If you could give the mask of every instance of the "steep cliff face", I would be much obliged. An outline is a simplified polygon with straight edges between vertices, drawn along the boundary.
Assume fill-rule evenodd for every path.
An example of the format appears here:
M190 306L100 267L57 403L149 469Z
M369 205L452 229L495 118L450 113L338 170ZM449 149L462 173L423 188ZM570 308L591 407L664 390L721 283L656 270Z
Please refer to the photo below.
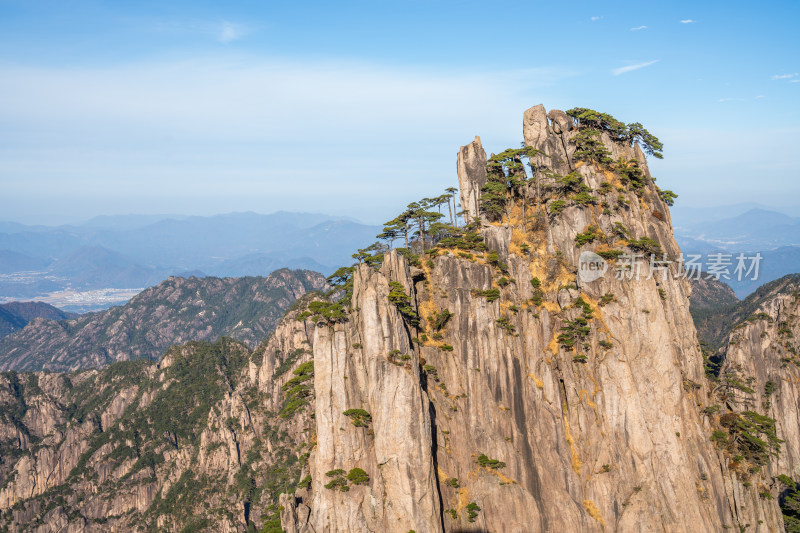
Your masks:
M478 138L460 150L457 168L468 225L417 239L409 250L359 255L365 263L334 277L344 297L336 303L305 295L254 353L236 341L194 342L170 349L159 364L138 360L70 374L0 373L0 531L187 531L340 532L723 531L779 531L784 527L780 506L800 497L793 480L800 478L797 386L798 285L793 278L769 286L736 308L742 320L721 353L722 369L703 359L689 311L689 283L681 276L668 208L648 171L643 150L613 129L593 129L562 112L535 106L523 115L525 147L487 158Z
M353 275L353 297L346 320L317 326L314 345L317 443L310 456L311 491L284 498L284 526L287 531L655 531L715 531L742 526L752 531L776 531L782 527L777 503L758 496L757 487L728 467L725 453L710 441L714 426L703 411L712 399L689 310L689 286L675 262L626 264L624 253L675 261L680 253L672 235L668 208L650 176L642 150L635 144L612 140L607 131L596 134L601 144L587 146L586 132L564 113L537 106L526 112L522 126L535 176L514 188L514 159L493 178L479 139L461 149L458 160L462 204L488 249L466 235L442 240L418 258L389 252L378 270L361 264ZM609 259L604 277L578 276L580 253L594 251ZM506 193L489 212L486 185L494 179ZM352 469L362 469L369 479L360 483L348 479Z
M6 372L0 378L0 530L45 532L112 531L246 531L250 529L279 532L278 494L293 490L301 479L312 437L313 402L311 348L313 324L297 320L298 311L290 312L271 338L252 352L240 343L225 338L214 343L194 342L171 348L158 364L142 361L116 363L105 369L68 374Z
M797 420L800 409L800 329L800 276L794 275L779 279L766 285L744 302L746 304L723 349L724 361L720 373L722 387L727 376L735 376L742 386L730 387L729 394L723 398L723 407L732 412L758 411L773 419L776 436L782 440L779 451L765 466L768 475L762 479L762 490L769 490L776 498L785 488L775 477L782 474L800 481L800 425Z
M155 287L145 290L123 306L69 320L58 321L41 318L34 320L22 330L0 340L0 370L33 371L69 371L106 365L116 361L142 359L157 360L170 346L193 340L213 341L222 336L228 336L253 347L269 335L290 305L307 292L324 288L326 282L321 274L309 271L281 269L265 277L225 278L190 278L172 277Z

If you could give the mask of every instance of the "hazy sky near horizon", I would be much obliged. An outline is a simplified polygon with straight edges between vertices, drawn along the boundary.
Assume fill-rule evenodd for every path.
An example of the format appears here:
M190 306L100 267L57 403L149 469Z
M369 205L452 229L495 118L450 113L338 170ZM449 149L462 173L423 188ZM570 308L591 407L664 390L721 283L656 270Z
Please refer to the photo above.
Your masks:
M752 201L770 205L798 205L800 178L800 40L797 35L800 5L797 1L738 2L473 2L469 1L337 2L129 2L0 0L0 220L45 223L77 221L104 214L149 213L212 214L234 211L310 211L348 215L374 224L392 217L409 202L456 185L455 161L458 148L479 134L489 152L520 145L522 111L540 102L551 108L592 107L628 122L639 121L665 143L664 160L650 163L660 186L679 193L678 205L709 206Z

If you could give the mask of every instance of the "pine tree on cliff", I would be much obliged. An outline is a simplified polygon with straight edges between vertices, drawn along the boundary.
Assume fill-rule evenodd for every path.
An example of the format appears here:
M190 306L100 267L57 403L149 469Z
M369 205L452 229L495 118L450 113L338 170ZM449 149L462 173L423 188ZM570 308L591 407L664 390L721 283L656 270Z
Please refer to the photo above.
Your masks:
M614 142L624 143L630 146L638 142L645 153L659 159L663 159L663 144L638 122L626 124L605 113L601 113L587 108L572 108L565 113L575 120L579 128L586 128L597 131L606 132Z
M456 227L456 221L454 217L454 212L456 211L455 206L456 201L455 196L458 191L458 189L454 187L449 187L444 191L447 193L448 203L448 208L450 217L451 225ZM452 198L452 208L450 201Z

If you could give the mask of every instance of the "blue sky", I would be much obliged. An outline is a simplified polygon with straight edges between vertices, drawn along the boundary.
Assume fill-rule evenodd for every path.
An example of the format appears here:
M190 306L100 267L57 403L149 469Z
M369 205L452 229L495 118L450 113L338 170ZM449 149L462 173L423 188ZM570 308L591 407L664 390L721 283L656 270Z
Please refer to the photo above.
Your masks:
M98 214L137 213L211 214L234 211L304 210L348 215L370 222L386 221L409 202L456 184L455 157L458 148L479 134L489 152L519 145L523 110L540 102L550 108L592 107L628 122L639 121L665 143L665 159L650 164L661 186L679 193L679 206L710 206L752 201L781 206L800 205L799 99L800 91L800 40L797 36L800 2L493 2L235 2L52 2L0 1L0 219L48 223L82 220Z

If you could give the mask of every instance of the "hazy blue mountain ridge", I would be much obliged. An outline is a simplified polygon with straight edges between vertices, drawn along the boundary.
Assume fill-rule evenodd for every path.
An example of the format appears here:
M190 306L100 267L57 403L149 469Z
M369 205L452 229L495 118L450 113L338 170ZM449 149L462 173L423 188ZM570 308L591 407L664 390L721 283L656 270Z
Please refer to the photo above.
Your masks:
M11 302L4 304L0 304L0 338L1 338L17 330L21 330L31 321L37 318L44 318L54 320L63 320L77 317L74 313L69 313L43 302Z
M352 263L351 251L371 244L382 228L359 223L351 219L320 214L280 212L266 215L247 212L203 217L196 216L161 219L154 215L129 215L96 217L83 224L54 227L30 226L14 223L0 223L0 299L33 299L58 290L129 289L155 285L169 276L183 274L229 276L265 275L279 268L308 269L330 274L339 266ZM18 275L26 270L39 272Z
M800 272L800 218L772 209L766 209L761 206L741 211L742 206L730 206L730 208L711 208L704 216L704 211L688 208L673 210L676 239L684 254L700 254L704 256L720 253L730 255L730 260L735 267L737 255L741 253L750 258L761 254L758 277L746 276L741 280L736 279L731 266L729 278L720 279L732 287L739 298L744 298L762 285L787 275Z

